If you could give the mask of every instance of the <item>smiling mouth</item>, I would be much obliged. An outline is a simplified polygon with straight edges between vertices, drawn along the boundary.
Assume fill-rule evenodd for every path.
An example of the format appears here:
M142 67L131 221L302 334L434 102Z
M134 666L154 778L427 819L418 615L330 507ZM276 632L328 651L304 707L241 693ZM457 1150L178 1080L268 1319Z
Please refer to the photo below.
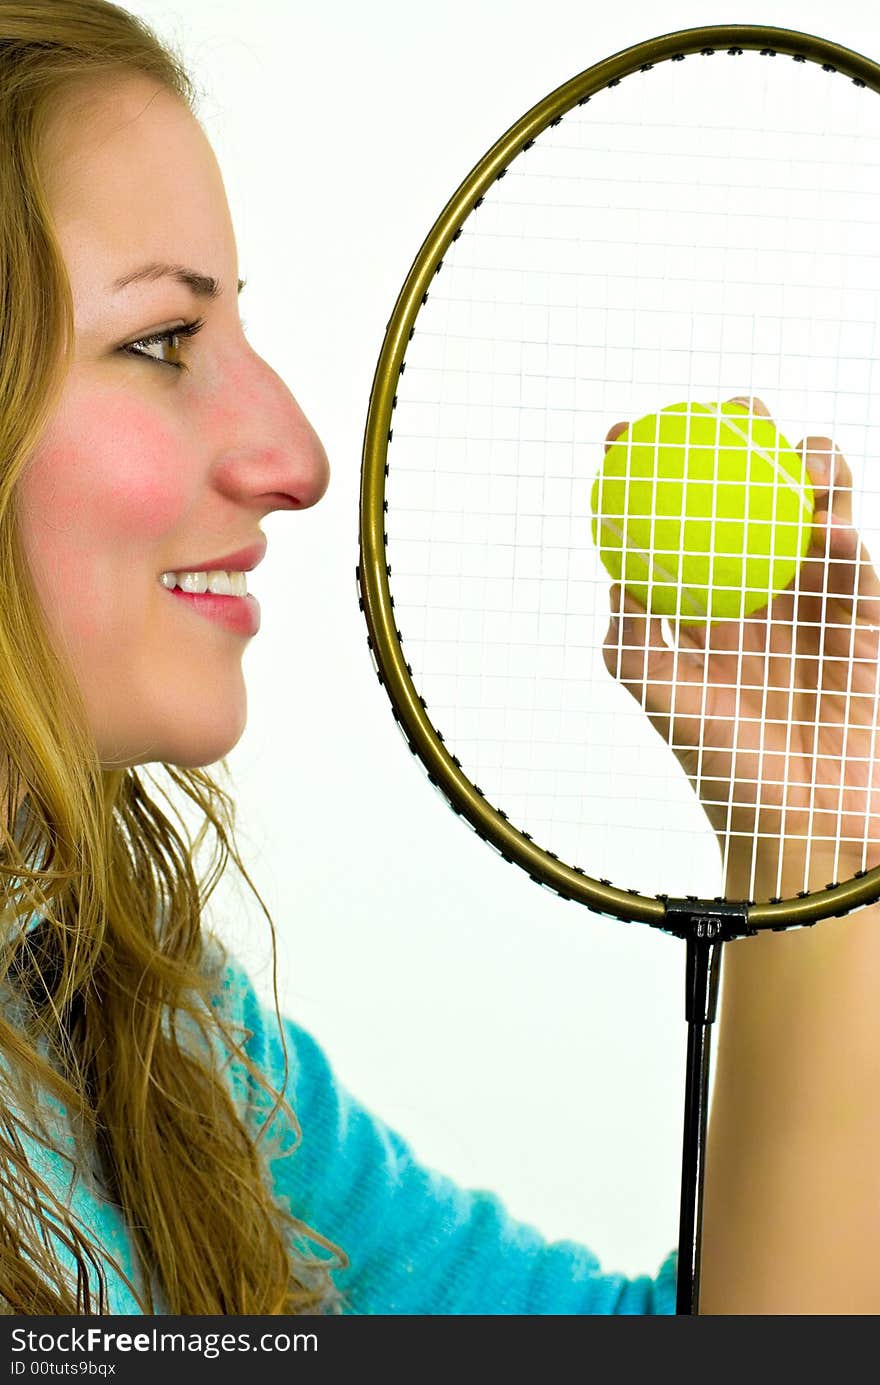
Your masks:
M235 569L221 570L209 570L167 571L162 574L160 580L163 586L170 590L180 589L190 594L202 594L209 591L217 595L243 597L248 594L247 581L244 571Z
M167 588L169 595L198 615L224 626L235 633L249 637L256 635L260 629L261 613L258 601L251 593L241 596L214 593L209 591L194 593L175 588Z
M182 574L193 574L225 571L229 573L237 572L242 573L254 570L265 558L268 544L265 535L261 534L259 540L235 551L214 559L194 564L178 564L174 569L170 569L161 575L163 580L167 576Z

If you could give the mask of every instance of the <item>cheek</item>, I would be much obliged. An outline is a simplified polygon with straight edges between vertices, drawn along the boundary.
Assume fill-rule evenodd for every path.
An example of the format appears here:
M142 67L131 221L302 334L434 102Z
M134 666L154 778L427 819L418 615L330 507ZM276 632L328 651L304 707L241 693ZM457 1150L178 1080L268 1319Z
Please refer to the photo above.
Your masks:
M94 627L97 612L104 620L113 607L119 610L119 591L140 574L149 581L165 537L174 529L187 508L186 469L183 448L166 424L141 406L93 397L68 403L57 416L32 458L19 488L22 537L29 565L46 604L80 626ZM78 606L79 616L70 614Z
M182 499L181 449L167 425L148 410L93 397L76 408L68 407L45 437L32 460L32 469L24 489L36 509L32 519L51 515L53 523L63 522L64 530L72 536L101 537L109 546L136 538L141 542L160 537L173 523Z

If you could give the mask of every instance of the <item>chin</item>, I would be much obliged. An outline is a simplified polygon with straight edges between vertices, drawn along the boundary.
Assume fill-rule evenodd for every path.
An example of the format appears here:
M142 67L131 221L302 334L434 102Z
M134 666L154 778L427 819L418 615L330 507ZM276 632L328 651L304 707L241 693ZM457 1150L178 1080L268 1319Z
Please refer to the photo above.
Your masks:
M141 737L139 750L132 750L129 739L129 753L119 754L118 742L115 752L110 746L100 750L102 768L111 769L153 763L163 763L183 768L203 768L222 760L238 744L246 727L246 710L240 716L209 724L194 717L191 727L179 722L170 732L167 728L150 742Z
M245 728L243 723L234 733L221 736L191 738L187 740L175 741L168 745L166 753L155 758L182 768L202 768L218 762L232 751L240 740Z

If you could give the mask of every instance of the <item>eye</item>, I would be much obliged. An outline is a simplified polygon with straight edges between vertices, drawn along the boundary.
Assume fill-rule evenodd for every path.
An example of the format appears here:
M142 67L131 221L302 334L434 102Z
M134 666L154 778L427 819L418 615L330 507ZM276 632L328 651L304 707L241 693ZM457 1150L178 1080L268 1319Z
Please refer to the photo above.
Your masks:
M205 319L201 318L183 324L177 327L153 334L125 345L120 349L133 356L137 356L179 370L187 370L185 364L181 361L166 360L143 349L152 346L166 346L176 352L180 350L180 338L193 338L204 325Z

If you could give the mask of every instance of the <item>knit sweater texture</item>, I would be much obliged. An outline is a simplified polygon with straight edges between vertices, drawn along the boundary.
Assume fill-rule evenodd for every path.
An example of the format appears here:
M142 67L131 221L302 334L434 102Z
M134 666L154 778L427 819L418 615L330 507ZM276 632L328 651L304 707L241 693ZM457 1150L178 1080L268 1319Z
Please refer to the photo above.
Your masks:
M289 1065L286 1086L281 1038L274 1008L262 1006L246 969L213 939L207 939L206 957L213 948L217 979L210 1003L243 1032L235 1035L253 1062L285 1096L299 1119L301 1140L286 1113L278 1111L265 1132L267 1167L275 1198L293 1214L346 1252L349 1267L333 1272L340 1298L330 1311L359 1315L674 1314L676 1254L668 1255L655 1277L603 1273L593 1252L570 1240L547 1241L535 1228L511 1218L496 1194L465 1189L416 1160L405 1140L364 1107L338 1083L322 1050L312 1037L289 1018L282 1021ZM123 1211L104 1194L97 1159L91 1168L78 1167L64 1151L74 1143L65 1109L47 1093L43 1115L59 1152L54 1153L22 1134L22 1142L34 1167L78 1218L85 1234L114 1256L139 1290L143 1285ZM271 1110L271 1100L218 1035L220 1068L245 1125L256 1134ZM106 1263L109 1309L113 1314L141 1314L141 1308L119 1275ZM75 1260L59 1245L58 1256L76 1285ZM155 1285L152 1293L157 1314L169 1311ZM309 1250L328 1253L310 1242Z

